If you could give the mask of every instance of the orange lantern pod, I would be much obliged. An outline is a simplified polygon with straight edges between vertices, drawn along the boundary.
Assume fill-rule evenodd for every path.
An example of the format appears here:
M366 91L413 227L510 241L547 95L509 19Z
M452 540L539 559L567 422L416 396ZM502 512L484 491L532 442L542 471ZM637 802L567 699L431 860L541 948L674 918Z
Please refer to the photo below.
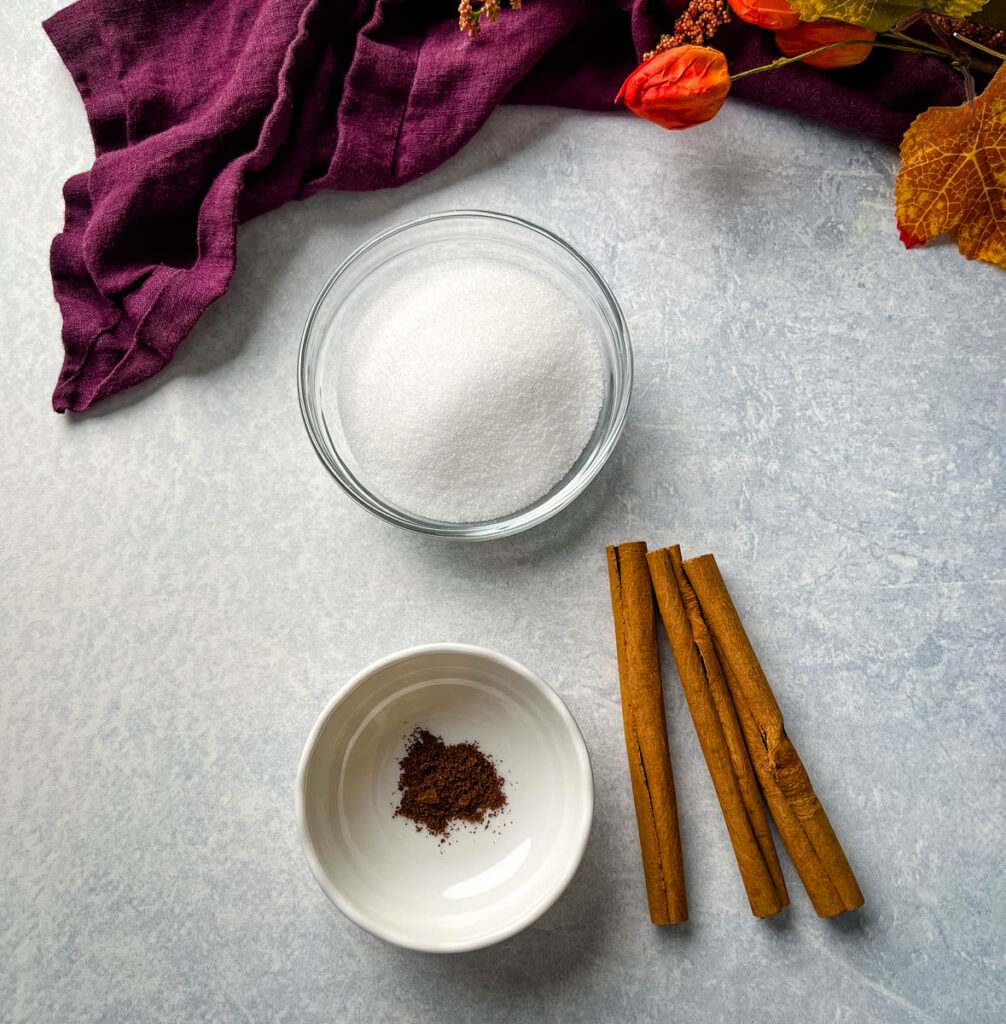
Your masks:
M840 21L820 20L811 22L802 22L794 28L775 33L775 40L781 52L790 58L827 45L847 41L876 39L876 32ZM804 63L823 70L845 67L859 64L871 54L872 47L868 41L860 45L853 44L840 46L803 58Z
M725 56L714 48L686 45L661 51L643 63L625 80L618 95L634 113L669 129L680 130L710 120L720 109L730 88L730 79Z
M767 30L780 31L792 28L800 23L800 17L785 0L728 0L730 6L736 15L744 21Z

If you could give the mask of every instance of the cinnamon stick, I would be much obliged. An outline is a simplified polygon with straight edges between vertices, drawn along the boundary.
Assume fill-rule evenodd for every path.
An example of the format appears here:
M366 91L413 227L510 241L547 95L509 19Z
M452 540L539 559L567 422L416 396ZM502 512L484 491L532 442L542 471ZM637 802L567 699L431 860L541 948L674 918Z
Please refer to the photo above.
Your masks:
M776 914L788 904L788 897L761 794L719 663L693 593L683 578L700 629L694 629L677 579L681 564L680 549L676 546L649 552L647 557L652 583L702 751L716 791L752 913L761 919ZM719 700L714 699L714 686Z
M624 731L651 921L660 925L688 920L683 861L673 777L669 751L658 655L653 595L647 563L645 542L634 542L606 548L617 651Z
M684 570L696 594L714 642L758 778L782 838L819 917L830 917L862 905L865 899L796 749L784 731L783 717L712 555L706 555L683 562Z
M671 551L671 562L692 630L693 637L706 666L709 686L723 729L735 774L753 827L765 860L772 874L777 890L788 901L788 895L772 837L763 794L753 767L745 738L713 640L702 614L698 599L685 573L679 547L675 546Z

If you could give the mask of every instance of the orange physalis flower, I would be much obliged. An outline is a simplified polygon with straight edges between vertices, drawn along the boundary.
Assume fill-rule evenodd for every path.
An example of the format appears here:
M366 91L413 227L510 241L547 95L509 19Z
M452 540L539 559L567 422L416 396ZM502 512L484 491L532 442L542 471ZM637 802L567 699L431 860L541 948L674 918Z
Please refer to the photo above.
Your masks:
M800 16L790 6L787 0L728 0L730 6L736 15L744 21L767 30L779 31L795 27L800 21Z
M874 40L877 32L843 22L828 20L810 22L802 22L794 28L775 33L775 40L780 50L789 58L830 44L858 40ZM872 46L868 43L859 45L851 44L832 48L802 59L804 63L823 70L851 66L862 62L871 54Z
M643 63L626 79L618 95L634 113L669 129L684 129L709 120L719 111L730 88L730 79L725 56L717 49L702 46L686 45L662 51Z

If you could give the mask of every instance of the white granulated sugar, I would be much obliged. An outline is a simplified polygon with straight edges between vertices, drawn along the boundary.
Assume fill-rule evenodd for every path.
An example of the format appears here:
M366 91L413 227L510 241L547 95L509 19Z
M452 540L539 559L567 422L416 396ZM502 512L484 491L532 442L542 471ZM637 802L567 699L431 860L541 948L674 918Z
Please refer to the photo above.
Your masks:
M592 437L603 399L603 368L594 333L570 297L543 276L510 262L450 259L412 270L381 295L351 333L340 368L337 391L339 413L349 450L367 482L382 497L415 514L451 522L471 522L490 519L516 512L542 496L564 477Z

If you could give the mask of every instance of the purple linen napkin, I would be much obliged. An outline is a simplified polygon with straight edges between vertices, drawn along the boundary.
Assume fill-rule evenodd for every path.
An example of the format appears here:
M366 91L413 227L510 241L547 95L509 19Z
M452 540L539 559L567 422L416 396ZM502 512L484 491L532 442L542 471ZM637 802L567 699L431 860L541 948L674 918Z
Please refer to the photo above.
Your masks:
M437 167L472 137L501 100L612 111L619 84L676 16L656 0L530 0L472 41L459 31L451 0L78 0L43 24L83 98L97 153L92 169L69 179L64 188L66 220L50 251L54 291L63 316L64 364L52 399L55 411L81 411L156 374L166 365L207 306L226 291L234 268L237 223L323 189L364 190L398 185ZM934 60L876 52L862 69L826 75L800 64L741 80L732 93L896 144L914 115L929 105L961 103L962 91L952 72ZM765 63L775 56L769 34L734 21L715 38L737 68Z

